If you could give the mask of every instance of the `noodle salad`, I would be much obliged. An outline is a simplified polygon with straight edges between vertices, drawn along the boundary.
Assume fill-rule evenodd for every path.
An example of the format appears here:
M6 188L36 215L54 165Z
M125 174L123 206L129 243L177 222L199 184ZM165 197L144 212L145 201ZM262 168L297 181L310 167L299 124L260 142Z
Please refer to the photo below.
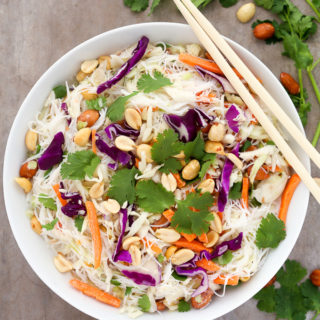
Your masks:
M16 181L25 191L29 206L28 213L32 229L46 241L55 253L53 262L59 272L69 272L72 277L69 284L84 294L116 308L134 318L146 312L178 311L183 312L206 307L214 297L221 298L229 286L236 286L249 280L259 270L271 248L276 248L286 235L284 223L290 197L299 181L296 174L292 174L283 156L209 55L198 44L176 45L162 43L152 44L143 36L134 46L110 55L83 62L75 80L53 88L39 113L30 123L25 139L28 154Z

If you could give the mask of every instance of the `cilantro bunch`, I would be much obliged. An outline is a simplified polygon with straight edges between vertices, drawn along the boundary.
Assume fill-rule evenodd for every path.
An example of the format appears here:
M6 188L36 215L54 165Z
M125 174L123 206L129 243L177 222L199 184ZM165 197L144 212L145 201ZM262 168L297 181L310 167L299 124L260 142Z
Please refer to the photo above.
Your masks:
M301 282L307 274L307 270L301 266L299 262L292 260L287 260L284 266L279 271L276 276L277 282L277 286L273 285L263 288L254 298L258 300L257 306L259 310L276 314L277 319L300 320L306 319L306 314L310 311L314 313L313 320L320 314L320 292L319 288L313 285L309 279Z

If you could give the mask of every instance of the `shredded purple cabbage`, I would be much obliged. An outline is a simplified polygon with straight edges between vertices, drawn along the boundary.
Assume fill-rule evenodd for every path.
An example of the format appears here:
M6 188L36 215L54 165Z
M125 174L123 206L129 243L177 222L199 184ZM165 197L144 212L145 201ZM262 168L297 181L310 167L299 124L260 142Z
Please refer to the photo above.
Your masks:
M141 273L141 272L125 270L120 271L127 277L134 281L136 284L141 285L152 286L156 286L157 282L155 278L148 274Z
M71 122L71 119L69 115L67 104L64 102L61 104L61 108L65 113L68 117L67 118L67 122L69 126Z
M121 250L117 256L117 261L127 262L128 263L132 263L132 258L129 252L130 251L124 250L122 250L122 252Z
M120 236L119 236L115 251L113 255L113 261L115 262L119 261L120 249L121 249L122 241L125 231L128 218L128 211L129 210L121 208L119 214L121 215L120 220Z
M207 126L208 122L213 121L213 117L208 115L203 111L197 108L189 109L184 116L180 116L172 114L164 114L164 118L168 125L176 131L179 135L179 139L184 142L188 142L194 140L197 134L198 129Z
M133 67L141 60L145 53L149 42L149 40L147 37L143 36L139 41L137 46L132 53L132 57L124 64L121 67L118 71L112 78L105 82L99 85L97 89L97 93L99 94L110 88L117 83L132 70Z
M204 80L206 74L210 76L216 80L222 87L224 91L225 92L232 93L236 93L235 89L234 89L230 83L225 77L218 75L203 68L199 66L195 66L196 71L201 75Z
M228 196L230 188L230 178L232 171L234 163L228 159L227 159L224 165L221 175L221 188L219 192L218 203L218 211L223 212L225 208L225 206L228 200ZM232 151L232 153L238 157L239 149L240 144L238 143Z
M114 123L105 128L105 133L106 131L107 136L110 140L114 140L117 136L122 135L127 136L133 139L135 139L139 136L140 132L131 128L123 128L120 124Z
M47 170L51 168L56 164L60 163L63 159L63 153L62 146L64 143L64 136L62 132L58 132L54 137L47 149L46 149L38 160L38 164L40 169L43 170Z
M236 133L240 132L239 131L239 125L237 120L235 120L239 115L240 113L235 106L236 105L231 105L227 111L225 115L225 117L228 123L228 126Z

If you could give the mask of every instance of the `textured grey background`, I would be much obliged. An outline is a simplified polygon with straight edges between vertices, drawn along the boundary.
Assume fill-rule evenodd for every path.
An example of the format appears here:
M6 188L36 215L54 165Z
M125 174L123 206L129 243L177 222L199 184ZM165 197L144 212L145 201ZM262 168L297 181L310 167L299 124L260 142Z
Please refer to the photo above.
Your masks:
M125 25L151 21L185 22L170 0L163 0L153 15L148 16L148 12L137 15L124 6L122 0L0 0L0 131L1 169L3 164L3 155L8 134L17 111L26 95L36 81L49 66L69 50L85 40L105 31ZM91 319L66 303L49 290L38 278L26 262L18 248L11 232L6 215L1 184L0 205L0 319L30 319L34 320L47 319ZM203 11L218 28L220 32L249 49L258 57L278 76L283 71L295 74L293 62L281 56L281 45L267 47L252 36L250 24L241 25L235 18L236 9L246 1L241 1L234 7L227 9L222 8L217 0ZM319 207L311 197L306 221L299 239L290 257L299 260L310 270L320 266L319 249L317 241L320 228ZM225 320L245 319L273 319L273 317L258 311L255 306L256 302L252 300L221 318ZM311 95L312 109L306 131L310 140L320 117L320 109L314 97L308 80L306 79L307 88ZM320 46L320 31L309 43L314 55L319 58ZM304 0L293 1L305 12L312 13ZM257 8L256 18L262 19L270 17L270 14L262 9ZM320 176L320 172L313 167L313 176ZM319 67L315 74L318 82L320 83ZM2 182L2 169L0 176Z

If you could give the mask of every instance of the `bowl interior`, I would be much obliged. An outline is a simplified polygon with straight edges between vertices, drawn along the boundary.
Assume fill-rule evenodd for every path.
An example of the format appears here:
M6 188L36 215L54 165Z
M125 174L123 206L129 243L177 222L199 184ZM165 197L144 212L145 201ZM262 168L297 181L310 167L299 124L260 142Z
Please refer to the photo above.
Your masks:
M95 58L103 54L109 54L127 47L136 41L143 35L148 36L152 42L163 41L171 43L184 43L199 42L189 27L183 24L169 23L147 23L128 26L113 30L97 36L81 44L66 54L47 70L34 86L24 101L16 117L10 132L6 149L4 163L4 194L7 213L11 227L17 242L22 252L29 264L46 285L63 299L83 312L98 319L110 319L111 314L113 320L128 319L126 315L120 314L114 309L85 296L71 288L68 283L69 275L63 275L56 270L52 262L53 253L45 242L34 233L29 226L29 221L25 214L27 208L24 194L14 181L19 171L20 164L25 158L24 136L27 129L27 124L40 109L50 90L55 86L62 83L67 79L71 80L78 70L81 62L86 59ZM299 235L305 218L309 197L309 193L304 185L300 184L291 203L287 223L287 236L277 249L272 251L261 269L252 280L234 289L228 289L224 298L215 298L213 303L205 309L181 314L177 312L171 313L167 312L162 315L156 314L145 314L139 319L164 318L168 320L193 319L196 315L204 320L214 319L227 313L248 300L268 282L281 266L289 255ZM235 42L227 40L253 72L262 79L265 86L301 130L303 130L299 117L289 97L277 79L265 65L252 54ZM310 171L310 163L308 158L293 141L288 141L306 168Z

